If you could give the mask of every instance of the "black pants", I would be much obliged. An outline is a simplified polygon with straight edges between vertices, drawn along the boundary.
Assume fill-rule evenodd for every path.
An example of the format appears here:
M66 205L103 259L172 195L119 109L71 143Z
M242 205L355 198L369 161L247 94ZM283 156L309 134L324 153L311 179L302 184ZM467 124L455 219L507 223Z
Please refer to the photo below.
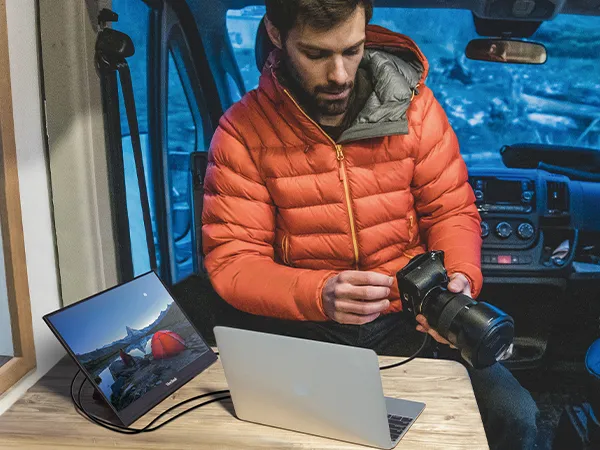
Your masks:
M345 325L334 322L308 322L286 321L251 315L227 308L227 312L217 315L217 324L247 329L373 349L378 355L393 356L411 356L422 346L424 334L415 330L416 324L409 320L406 314L399 313L382 316L370 323L362 326ZM483 421L490 449L525 450L533 449L537 431L538 408L531 396L502 364L498 363L485 369L474 369L466 364ZM445 345L432 344L421 356L456 360L462 363L459 352Z

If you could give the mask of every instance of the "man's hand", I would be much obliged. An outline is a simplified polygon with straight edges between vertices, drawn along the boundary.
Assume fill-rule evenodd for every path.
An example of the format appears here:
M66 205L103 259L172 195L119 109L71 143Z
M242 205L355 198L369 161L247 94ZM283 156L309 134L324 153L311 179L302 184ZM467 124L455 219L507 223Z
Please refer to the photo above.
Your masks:
M322 293L323 307L326 314L329 318L339 323L360 325L370 322L378 317L390 304L388 298L394 278L380 273L363 271L345 271L328 279L324 286Z
M471 289L470 284L466 276L460 273L455 273L450 276L450 280L448 284L448 289L452 292L457 293L461 293L470 297L471 297ZM437 342L448 345L452 348L457 348L445 339L436 331L431 328L430 327L427 320L423 315L419 314L416 318L419 324L416 329L421 332L426 332L436 340Z
M443 344L448 345L452 348L457 348L445 339L436 331L430 327L426 318L421 314L416 316L417 322L421 325L417 325L416 329L421 332L425 333L426 332L438 342Z
M464 274L460 273L455 273L450 276L450 280L448 285L448 289L452 292L457 293L461 293L470 297L471 297L471 287L469 282L467 278Z

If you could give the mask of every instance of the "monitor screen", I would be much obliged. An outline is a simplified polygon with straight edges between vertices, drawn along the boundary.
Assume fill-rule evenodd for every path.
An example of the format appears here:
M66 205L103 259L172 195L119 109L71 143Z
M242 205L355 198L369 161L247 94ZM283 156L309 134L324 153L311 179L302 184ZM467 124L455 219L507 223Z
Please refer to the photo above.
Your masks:
M91 381L102 393L109 404L125 424L130 423L214 362L216 356L176 303L162 282L153 271L131 281L48 315L43 318Z

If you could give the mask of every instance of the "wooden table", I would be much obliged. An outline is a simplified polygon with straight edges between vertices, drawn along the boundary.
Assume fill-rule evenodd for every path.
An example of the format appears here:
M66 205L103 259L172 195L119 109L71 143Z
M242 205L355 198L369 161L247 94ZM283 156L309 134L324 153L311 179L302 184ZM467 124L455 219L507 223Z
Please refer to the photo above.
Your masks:
M367 447L241 421L236 418L230 399L210 404L181 417L155 432L135 435L122 435L104 429L88 421L76 412L69 395L69 386L77 367L68 356L62 360L0 418L0 449L92 448L97 449L249 449L363 449ZM382 379L385 395L426 402L426 408L396 448L400 450L423 449L489 449L467 370L457 362L423 359L416 359L407 365L382 371ZM187 398L211 391L227 389L221 363L216 363L136 422L132 427L142 427L168 407ZM93 402L89 388L83 400L90 411L109 418L111 413L106 407ZM396 362L398 358L380 357L381 364Z

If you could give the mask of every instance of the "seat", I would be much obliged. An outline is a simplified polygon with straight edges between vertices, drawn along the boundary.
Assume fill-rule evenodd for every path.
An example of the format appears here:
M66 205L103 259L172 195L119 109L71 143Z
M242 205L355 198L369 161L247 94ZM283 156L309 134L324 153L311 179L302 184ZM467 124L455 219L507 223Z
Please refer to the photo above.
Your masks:
M272 42L267 32L265 24L265 18L263 17L260 22L258 28L255 43L255 59L258 70L261 72L272 50L276 48L276 47Z

